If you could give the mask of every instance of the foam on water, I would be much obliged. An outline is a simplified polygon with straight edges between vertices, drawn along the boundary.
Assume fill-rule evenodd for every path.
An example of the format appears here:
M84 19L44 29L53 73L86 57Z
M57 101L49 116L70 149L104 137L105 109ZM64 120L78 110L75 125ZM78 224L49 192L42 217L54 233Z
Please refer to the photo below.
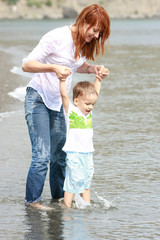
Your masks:
M12 96L12 97L17 99L23 102L25 98L26 88L27 87L19 87L15 89L14 90L14 91L8 93L8 95ZM12 72L14 74L18 75L31 79L33 75L33 73L27 73L22 71L21 67L13 66L13 68L9 71Z
M30 79L32 78L33 74L34 73L24 72L23 72L21 67L19 66L13 66L11 70L10 71L11 73L26 77Z
M91 210L96 209L102 209L100 210L104 209L104 210L112 208L116 208L115 203L114 203L116 199L117 199L119 198L115 198L111 201L107 200L105 197L101 196L99 196L95 191L95 194L97 198L97 200L92 201L91 199L91 204L87 203L81 196L77 194L75 195L73 204L73 208L83 209L87 209Z
M105 197L101 196L98 195L96 191L95 193L96 195L99 200L99 204L101 205L106 209L112 208L116 208L115 201L120 198L118 197L115 198L111 201L107 200Z
M83 199L80 195L76 194L75 197L75 201L74 206L79 209L84 209L91 206L90 204Z
M0 121L1 121L6 118L8 118L12 116L17 115L17 114L20 115L24 114L24 111L22 110L17 110L19 111L4 112L0 113Z
M114 201L119 198L115 198L111 201L107 200L104 196L100 196L96 193L95 192L96 198L97 199L92 200L91 198L91 202L90 204L83 199L79 194L75 194L73 201L72 206L73 209L77 209L93 211L95 210L97 211L101 210L116 209L116 207ZM63 198L59 200L59 206L64 207L64 200Z
M23 102L25 98L26 87L20 87L18 88L17 88L13 91L8 93L8 95L12 96L12 97L17 99Z

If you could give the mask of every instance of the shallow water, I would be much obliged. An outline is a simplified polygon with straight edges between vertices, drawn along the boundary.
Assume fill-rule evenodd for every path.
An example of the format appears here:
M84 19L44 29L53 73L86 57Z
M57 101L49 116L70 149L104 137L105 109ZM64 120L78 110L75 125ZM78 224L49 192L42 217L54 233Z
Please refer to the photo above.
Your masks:
M26 128L23 118L23 107L19 111L6 114L1 113L0 128L5 129L6 134L1 141L0 160L1 164L0 173L0 206L1 210L0 219L0 239L59 239L94 240L108 239L112 240L152 239L156 240L160 239L160 232L159 228L160 222L159 213L160 205L159 196L160 192L159 181L160 137L160 116L159 112L160 106L160 70L159 66L160 38L160 20L112 20L112 27L109 51L106 46L106 54L104 58L98 58L97 63L103 64L110 69L110 76L103 81L100 96L94 110L94 141L95 151L94 155L95 171L91 190L92 196L92 206L85 209L65 209L61 203L51 202L48 182L47 178L43 194L44 204L55 207L56 211L45 212L25 207L24 202L25 180L30 161L30 146ZM19 75L21 58L30 51L42 35L53 27L65 25L72 22L72 20L42 21L21 21L0 21L0 50L11 54L11 65L18 68L12 74L14 78ZM93 80L93 75L78 75L74 75L74 83L82 79ZM21 76L22 84L14 87L25 87L27 77ZM20 33L18 41L12 32ZM14 129L16 136L11 135ZM13 37L8 39L9 35Z

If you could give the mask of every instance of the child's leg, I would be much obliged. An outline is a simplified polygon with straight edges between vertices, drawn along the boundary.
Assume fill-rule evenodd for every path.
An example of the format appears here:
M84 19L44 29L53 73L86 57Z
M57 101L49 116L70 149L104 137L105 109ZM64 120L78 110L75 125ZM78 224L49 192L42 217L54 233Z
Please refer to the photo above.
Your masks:
M90 189L85 189L84 193L81 194L82 197L86 202L90 203Z
M85 159L86 157L84 166L85 178L85 183L84 185L85 189L83 193L81 195L84 200L89 203L90 203L90 188L91 184L94 171L93 158L93 157L92 153L87 153L85 157Z
M66 205L66 206L70 208L71 206L74 194L72 193L66 192L65 190L64 195L64 201Z

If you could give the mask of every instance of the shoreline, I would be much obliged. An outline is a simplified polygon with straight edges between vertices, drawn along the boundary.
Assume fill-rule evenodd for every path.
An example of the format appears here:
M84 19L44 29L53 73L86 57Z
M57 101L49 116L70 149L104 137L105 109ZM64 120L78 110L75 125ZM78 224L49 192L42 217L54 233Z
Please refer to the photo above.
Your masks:
M63 20L68 19L70 18L66 18L62 16L60 17L58 17L54 18L56 17L47 16L43 15L39 17L38 16L36 17L15 16L9 15L5 15L7 16L0 17L0 21L15 20ZM160 15L146 16L147 15L141 16L129 15L131 16L113 16L109 18L112 20L116 20L120 19L123 20L121 19L127 20L131 19L132 21L132 19L139 20L155 19L159 20L160 19ZM70 19L74 19L72 16Z
M25 115L23 110L18 110L20 111L10 112L7 114L5 114L1 117L0 115L0 129L1 135L0 144L1 148L0 155L1 162L3 162L3 159L7 159L14 158L14 159L19 158L19 155L24 156L26 156L30 154L30 152L28 152L30 146L27 129L27 126L25 122Z
M17 75L11 72L11 70L13 66L12 62L9 60L13 57L11 55L7 53L0 50L0 61L1 59L0 70L1 74L0 75L0 113L10 112L13 111L17 111L24 108L23 107L24 103L21 101L9 95L9 93L14 91L17 87L24 86L27 81L22 80L23 77ZM6 64L7 62L7 66Z
M4 2L0 2L0 20L3 19L55 19L72 18L76 18L81 11L88 5L93 4L93 0L88 0L87 3L83 0L79 0L71 1L73 0L50 1L47 6L47 3L40 1L32 1L29 3L25 0L20 0L13 4L9 5ZM143 1L135 0L133 3L129 0L124 1L122 0L115 0L101 1L95 0L94 3L100 4L102 6L106 9L111 19L119 19L117 18L126 19L130 18L133 19L139 19L144 18L142 19L155 18L160 18L160 2L153 0L147 0Z
M4 16L6 17L0 17L0 21L17 20L29 20L27 21L32 20L63 20L68 19L63 17L56 18L43 16L39 18L40 17L34 18L28 18L19 16L17 17L13 17L13 18L9 16ZM121 17L123 16L119 16L115 17L110 17L111 20L119 20L117 19L124 20L122 19L127 20L140 20L155 19L160 20L160 16L150 16L152 17L146 16L141 16L137 17L133 16ZM71 18L69 19L73 19L75 18Z

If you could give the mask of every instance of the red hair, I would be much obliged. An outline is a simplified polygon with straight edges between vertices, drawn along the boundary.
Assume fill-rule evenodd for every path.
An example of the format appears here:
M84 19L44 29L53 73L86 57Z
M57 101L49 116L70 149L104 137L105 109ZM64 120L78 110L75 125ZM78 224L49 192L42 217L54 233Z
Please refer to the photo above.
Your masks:
M78 16L75 24L74 25L77 29L77 30L74 37L74 44L76 48L75 53L75 58L77 58L81 52L81 55L86 57L86 59L93 60L101 53L103 55L105 51L104 46L105 42L108 38L110 34L110 18L108 14L105 9L97 4L93 4L89 6L88 6L82 10L82 11ZM87 29L89 30L92 27L96 25L100 30L99 38L97 39L92 39L91 42L86 42L84 45L84 37L83 26L85 22L91 26Z

